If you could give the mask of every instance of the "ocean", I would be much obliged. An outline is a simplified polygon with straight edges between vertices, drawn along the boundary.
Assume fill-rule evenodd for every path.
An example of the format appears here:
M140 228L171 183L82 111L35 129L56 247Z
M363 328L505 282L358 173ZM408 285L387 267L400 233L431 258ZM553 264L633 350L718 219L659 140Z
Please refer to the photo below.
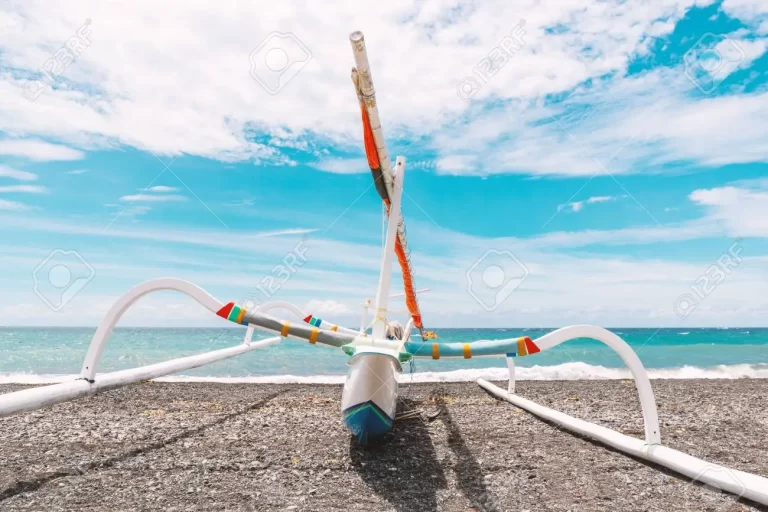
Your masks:
M611 330L631 345L653 378L768 378L768 328L723 328L679 329L617 328ZM341 383L345 374L347 357L340 350L286 339L279 345L161 379L176 381ZM78 373L95 328L0 328L0 383L47 383L66 379ZM126 369L231 346L241 342L245 330L229 328L117 328L113 334L105 351L99 371L104 372ZM545 352L517 359L517 379L560 380L630 378L622 361L610 348L595 340L580 339L565 343ZM504 358L477 358L466 360L417 360L414 365L405 364L401 381L469 381L479 377L504 379L506 375ZM524 335L535 339L553 329L437 329L441 342L509 338ZM257 333L254 340L269 336Z

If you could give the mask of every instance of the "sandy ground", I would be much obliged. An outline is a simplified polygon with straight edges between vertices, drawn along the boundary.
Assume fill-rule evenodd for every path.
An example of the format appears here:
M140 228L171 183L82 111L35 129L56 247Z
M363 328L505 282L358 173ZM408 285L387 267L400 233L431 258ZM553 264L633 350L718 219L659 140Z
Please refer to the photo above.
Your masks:
M318 385L167 384L150 382L0 420L0 510L236 510L561 511L732 511L768 509L716 491L562 431L505 402L497 401L473 383L401 385L402 409L422 409L438 418L400 421L382 442L362 449L350 437L339 417L341 387ZM761 475L768 474L768 380L706 381L653 381L659 404L663 443L698 457ZM642 417L632 381L583 381L579 382L519 382L518 394L630 435L642 437ZM0 385L0 393L22 388Z

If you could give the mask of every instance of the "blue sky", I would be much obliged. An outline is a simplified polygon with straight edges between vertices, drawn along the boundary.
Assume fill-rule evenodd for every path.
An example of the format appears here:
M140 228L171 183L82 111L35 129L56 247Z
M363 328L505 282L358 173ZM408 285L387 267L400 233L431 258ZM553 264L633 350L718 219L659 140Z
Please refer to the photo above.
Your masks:
M364 158L358 106L348 74L353 62L347 36L354 28L365 31L389 153L408 157L404 203L417 286L433 289L421 299L426 326L557 326L583 322L612 326L696 326L765 325L768 317L768 122L768 6L763 2L719 2L569 2L395 2L322 6L285 2L266 11L255 4L217 10L180 1L149 6L77 1L60 7L41 2L11 2L0 19L0 325L95 325L118 295L146 279L170 276L191 280L222 300L287 300L321 316L356 325L361 303L375 292L382 239L382 210ZM220 325L219 321L182 296L164 292L146 299L125 317L125 325ZM288 254L307 254L274 291L265 294L263 283Z

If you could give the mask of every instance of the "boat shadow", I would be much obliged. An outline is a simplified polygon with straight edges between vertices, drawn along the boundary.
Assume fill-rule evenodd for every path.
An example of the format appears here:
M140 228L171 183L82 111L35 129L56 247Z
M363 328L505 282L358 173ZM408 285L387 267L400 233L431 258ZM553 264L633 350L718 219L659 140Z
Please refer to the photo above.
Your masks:
M447 445L453 453L455 463L454 470L458 488L469 501L473 510L485 512L495 512L499 510L488 491L482 469L476 458L466 443L458 425L454 421L444 400L437 398L436 403L439 413L439 417L445 425L447 432Z
M392 431L376 442L365 445L359 444L355 437L351 437L349 450L353 470L357 472L368 487L398 511L434 511L438 509L437 492L447 487L446 479L429 431L427 421L421 417L396 422ZM405 399L401 399L398 404L398 413L420 408L420 403Z

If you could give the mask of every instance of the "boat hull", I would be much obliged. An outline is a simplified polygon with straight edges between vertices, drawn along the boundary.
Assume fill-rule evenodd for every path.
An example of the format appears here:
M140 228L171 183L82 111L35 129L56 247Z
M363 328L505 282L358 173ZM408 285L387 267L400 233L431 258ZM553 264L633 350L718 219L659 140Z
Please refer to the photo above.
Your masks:
M396 377L400 370L400 363L390 355L371 353L354 355L349 362L349 369L342 396L342 416L345 424L362 444L382 436L392 428L397 405L397 392L398 386Z

